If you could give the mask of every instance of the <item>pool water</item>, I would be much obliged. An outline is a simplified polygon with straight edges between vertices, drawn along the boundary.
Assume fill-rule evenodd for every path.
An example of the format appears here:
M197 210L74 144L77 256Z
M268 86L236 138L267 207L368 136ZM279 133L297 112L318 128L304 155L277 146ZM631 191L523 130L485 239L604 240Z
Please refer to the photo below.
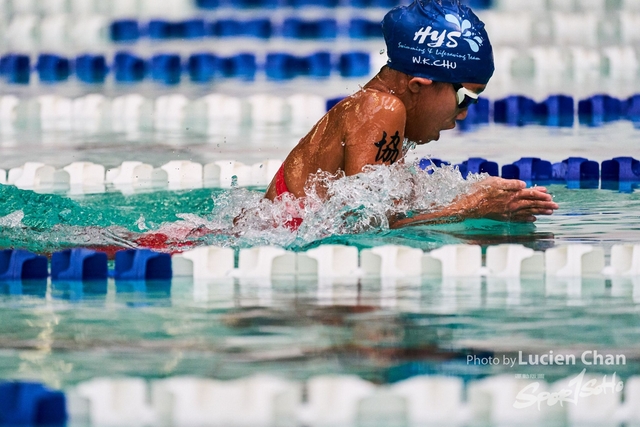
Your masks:
M39 380L57 388L65 388L97 376L132 376L153 379L185 375L223 379L242 378L254 373L269 372L300 381L321 374L354 374L384 385L418 374L437 373L475 379L498 373L543 375L548 383L580 372L576 366L488 366L468 364L468 355L511 357L519 353L544 354L550 351L580 355L585 349L626 356L626 365L592 367L591 372L627 377L639 373L640 361L637 327L639 321L640 283L637 278L589 277L563 280L537 276L511 279L485 278L346 279L328 283L309 278L280 277L255 283L234 279L203 281L181 278L166 282L36 283L0 283L0 378ZM0 185L0 247L23 247L43 254L69 247L139 247L140 237L160 231L171 235L165 250L182 251L186 240L194 245L227 245L236 249L255 246L278 237L285 248L300 252L324 244L349 244L362 249L387 244L407 245L428 251L449 244L480 244L519 243L541 251L562 243L591 243L609 248L612 244L640 242L640 194L598 190L571 190L557 184L548 187L560 207L557 213L534 224L511 224L485 220L470 220L460 223L411 227L399 230L378 227L356 234L329 234L316 240L305 240L289 230L239 235L232 233L197 233L199 221L212 225L216 205L239 196L258 201L264 189L229 189L204 188L180 191L155 190L126 195L116 191L87 195L41 194ZM222 221L229 228L232 216Z
M129 376L156 379L183 375L222 379L242 378L251 374L268 372L300 381L321 374L356 374L375 383L387 384L418 374L446 374L474 380L492 374L542 374L548 383L580 372L577 366L488 366L468 364L467 355L500 357L550 352L579 355L586 350L625 355L625 365L590 367L590 373L617 374L624 378L636 374L640 366L640 346L636 337L639 319L640 282L631 279L612 281L598 278L558 281L538 277L521 279L422 279L393 281L367 280L328 283L279 277L259 284L232 280L202 281L175 279L171 282L147 283L25 283L13 286L11 295L6 283L1 285L0 370L1 378L38 380L60 389L97 377Z

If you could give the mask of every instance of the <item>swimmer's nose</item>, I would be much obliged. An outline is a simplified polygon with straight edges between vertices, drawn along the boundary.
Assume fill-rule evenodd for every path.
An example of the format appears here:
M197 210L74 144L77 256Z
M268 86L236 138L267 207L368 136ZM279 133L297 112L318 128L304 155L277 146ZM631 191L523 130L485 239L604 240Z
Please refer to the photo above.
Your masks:
M462 110L461 110L456 117L456 120L463 120L467 117L468 111L468 109L466 108Z

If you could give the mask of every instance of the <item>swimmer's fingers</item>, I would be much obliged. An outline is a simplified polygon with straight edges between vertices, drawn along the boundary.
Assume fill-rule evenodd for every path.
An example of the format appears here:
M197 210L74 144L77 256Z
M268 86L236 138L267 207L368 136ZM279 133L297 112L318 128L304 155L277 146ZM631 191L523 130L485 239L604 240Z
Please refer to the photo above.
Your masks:
M546 193L548 192L548 189L546 187L542 187L534 186L534 187L530 189L535 190L539 192Z
M507 179L499 178L498 184L501 190L506 191L518 191L522 190L526 188L526 184L524 181L512 179Z
M535 188L526 189L522 190L518 193L518 197L522 199L535 200L540 200L551 201L553 200L553 196L545 192L542 192Z
M559 208L559 207L556 203L552 201L536 200L527 200L525 199L512 202L509 206L509 210L512 212L517 212L526 210L553 211Z
M552 215L554 211L553 210L539 209L529 209L521 211L512 213L510 217L506 220L513 222L532 222L536 221L538 216L545 216Z
M510 191L518 191L526 188L526 183L523 181L511 179L505 179L498 177L490 177L483 180L478 183L481 187L487 188L491 188L495 190Z
M539 209L528 209L518 212L517 215L553 215L554 211L555 210L549 209L537 208Z

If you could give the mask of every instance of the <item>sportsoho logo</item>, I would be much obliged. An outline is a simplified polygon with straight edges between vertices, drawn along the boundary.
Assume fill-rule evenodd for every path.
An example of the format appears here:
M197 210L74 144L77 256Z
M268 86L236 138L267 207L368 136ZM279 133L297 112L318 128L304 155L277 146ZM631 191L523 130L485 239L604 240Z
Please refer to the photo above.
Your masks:
M430 26L426 27L422 27L419 31L415 32L414 41L418 41L419 44L424 44L428 38L432 41L426 45L429 47L436 48L444 46L448 48L454 48L458 46L458 39L460 38L468 43L473 52L478 52L484 41L479 35L472 32L471 23L466 19L461 22L454 14L446 14L445 19L449 22L456 25L458 31L449 31L445 30L441 32L435 30Z

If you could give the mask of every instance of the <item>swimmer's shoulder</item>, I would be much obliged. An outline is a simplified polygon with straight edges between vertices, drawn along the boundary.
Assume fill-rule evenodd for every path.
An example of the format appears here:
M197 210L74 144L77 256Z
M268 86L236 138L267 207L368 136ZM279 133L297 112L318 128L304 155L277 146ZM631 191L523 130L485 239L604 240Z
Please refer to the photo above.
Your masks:
M406 109L402 101L394 94L370 88L364 88L344 99L335 106L333 113L347 119L351 120L356 119L360 121L375 120L381 117L390 117L395 116L399 118L406 118Z

